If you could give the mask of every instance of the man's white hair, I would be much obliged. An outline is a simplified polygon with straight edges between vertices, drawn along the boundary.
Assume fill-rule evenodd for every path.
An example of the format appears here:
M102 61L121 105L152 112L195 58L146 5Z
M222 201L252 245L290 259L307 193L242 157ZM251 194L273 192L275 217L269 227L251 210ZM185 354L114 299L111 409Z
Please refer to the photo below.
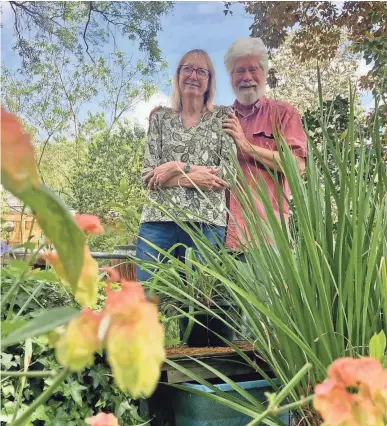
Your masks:
M259 57L259 63L262 68L266 79L268 71L268 58L266 48L261 39L259 38L240 38L233 42L227 51L224 58L224 62L229 75L231 75L233 71L234 65L237 59L248 56L255 56Z

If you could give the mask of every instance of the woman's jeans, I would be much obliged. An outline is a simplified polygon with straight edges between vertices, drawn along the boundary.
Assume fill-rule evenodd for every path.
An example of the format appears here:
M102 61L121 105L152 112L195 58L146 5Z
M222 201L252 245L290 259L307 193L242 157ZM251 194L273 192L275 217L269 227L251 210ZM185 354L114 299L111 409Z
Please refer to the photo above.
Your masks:
M156 261L158 258L160 262L167 262L168 259L163 257L158 250L148 245L141 237L147 240L166 252L176 244L180 243L188 247L196 247L188 233L181 228L174 222L145 222L140 225L139 236L137 241L136 256L138 259ZM202 233L209 241L213 246L217 245L219 241L223 244L225 236L225 227L211 225L203 223L195 223ZM138 265L136 268L136 278L138 282L147 281L151 277L150 273L142 270ZM183 261L185 254L185 247L179 246L170 254Z

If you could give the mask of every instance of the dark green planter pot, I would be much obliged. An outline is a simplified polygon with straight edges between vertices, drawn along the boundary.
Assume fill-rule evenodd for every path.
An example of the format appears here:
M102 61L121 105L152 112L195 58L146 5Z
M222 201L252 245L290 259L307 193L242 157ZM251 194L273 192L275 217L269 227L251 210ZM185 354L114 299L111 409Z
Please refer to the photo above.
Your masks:
M231 328L221 320L208 313L203 313L195 315L195 317L203 326L194 322L190 333L186 342L189 347L214 347L229 346L217 335L219 335L229 341L233 341L235 334L233 329ZM219 304L225 312L221 311L214 306L213 309L217 309L217 315L226 321L228 320L228 313L233 311L235 312L236 307L228 304ZM189 320L187 317L179 318L180 334L180 339L182 340L189 324ZM189 313L189 306L185 306L181 308L186 312Z

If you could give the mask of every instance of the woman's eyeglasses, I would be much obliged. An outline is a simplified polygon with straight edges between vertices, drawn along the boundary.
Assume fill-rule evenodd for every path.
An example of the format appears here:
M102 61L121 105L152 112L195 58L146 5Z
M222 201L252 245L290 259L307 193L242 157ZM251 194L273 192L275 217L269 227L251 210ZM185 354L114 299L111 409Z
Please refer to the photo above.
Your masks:
M195 70L196 72L197 79L204 80L208 79L210 75L210 71L204 68L194 68L190 66L186 65L182 65L179 70L180 74L184 76L185 77L190 77Z

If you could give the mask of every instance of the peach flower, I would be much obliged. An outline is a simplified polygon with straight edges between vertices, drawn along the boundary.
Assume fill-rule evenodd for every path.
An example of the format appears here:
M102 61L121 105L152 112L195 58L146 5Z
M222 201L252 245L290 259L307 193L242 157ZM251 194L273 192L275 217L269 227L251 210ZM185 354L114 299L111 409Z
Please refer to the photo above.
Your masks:
M99 218L97 216L88 214L75 214L74 218L78 226L83 230L93 234L99 234L105 231L101 223Z

